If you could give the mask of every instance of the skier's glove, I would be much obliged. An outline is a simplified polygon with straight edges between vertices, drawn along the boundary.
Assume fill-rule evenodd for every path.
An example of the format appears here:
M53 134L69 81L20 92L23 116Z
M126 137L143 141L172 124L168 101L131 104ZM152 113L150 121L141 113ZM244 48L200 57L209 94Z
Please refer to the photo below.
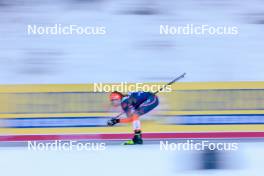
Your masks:
M113 118L107 121L107 123L108 126L113 126L118 123L120 122L120 120L115 118Z

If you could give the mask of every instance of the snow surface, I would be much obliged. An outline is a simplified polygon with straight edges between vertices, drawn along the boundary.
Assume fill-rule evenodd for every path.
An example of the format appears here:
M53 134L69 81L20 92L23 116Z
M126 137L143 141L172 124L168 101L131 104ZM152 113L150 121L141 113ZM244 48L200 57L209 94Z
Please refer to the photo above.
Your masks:
M227 169L203 170L196 168L202 162L199 158L200 154L193 151L161 151L158 145L128 146L111 145L106 146L106 150L102 151L30 151L26 148L1 148L0 152L0 156L1 175L10 176L20 175L21 176L37 176L58 175L69 176L76 175L80 176L85 175L96 175L101 176L105 175L126 176L134 175L169 176L175 175L182 176L212 175L216 176L220 175L231 176L247 176L251 175L258 176L262 176L264 171L263 167L264 157L264 143L240 143L238 151L223 153L222 162L229 165Z

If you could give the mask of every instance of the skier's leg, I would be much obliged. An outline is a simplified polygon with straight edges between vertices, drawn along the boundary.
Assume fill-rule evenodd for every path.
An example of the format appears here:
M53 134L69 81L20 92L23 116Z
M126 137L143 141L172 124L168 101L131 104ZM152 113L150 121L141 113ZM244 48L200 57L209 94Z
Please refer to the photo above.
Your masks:
M124 119L120 119L120 123L127 123L132 122L133 129L134 131L134 135L133 139L124 143L125 145L142 144L143 144L143 142L141 132L141 124L139 119L139 115L137 114L133 114L132 116Z
M153 109L158 106L159 102L157 97L154 95L153 95L141 105L139 107L134 114L130 117L124 119L120 119L120 123L128 123L132 122L134 132L134 136L132 140L125 143L127 145L139 144L143 144L142 136L141 131L141 124L139 118L139 116L143 115L149 112Z
M141 115L140 116L145 114L149 112L159 105L159 101L157 96L154 95L150 97L149 96L148 100L147 100L139 106L137 110L137 114Z

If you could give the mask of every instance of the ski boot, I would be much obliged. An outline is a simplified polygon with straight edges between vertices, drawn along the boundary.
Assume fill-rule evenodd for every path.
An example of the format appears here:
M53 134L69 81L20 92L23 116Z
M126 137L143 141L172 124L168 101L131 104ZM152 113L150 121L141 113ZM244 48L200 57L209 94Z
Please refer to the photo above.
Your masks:
M135 133L133 139L128 141L123 144L125 145L130 145L143 144L142 135L140 130L135 130Z

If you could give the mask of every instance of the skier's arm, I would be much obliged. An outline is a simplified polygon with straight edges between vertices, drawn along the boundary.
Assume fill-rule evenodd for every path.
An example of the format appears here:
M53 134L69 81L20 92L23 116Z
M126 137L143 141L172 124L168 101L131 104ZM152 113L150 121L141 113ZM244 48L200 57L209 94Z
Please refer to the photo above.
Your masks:
M135 108L130 108L128 112L125 114L127 114L127 118L117 119L118 118L113 118L108 121L108 125L111 126L113 126L118 123L130 123L134 121L139 119L139 116L134 109Z
M113 126L118 123L130 123L134 121L139 119L139 115L137 114L135 109L133 105L134 100L135 101L133 97L128 97L128 98L124 100L121 104L122 108L126 114L127 116L127 118L123 118L121 119L117 118L113 118L108 121L108 126Z

